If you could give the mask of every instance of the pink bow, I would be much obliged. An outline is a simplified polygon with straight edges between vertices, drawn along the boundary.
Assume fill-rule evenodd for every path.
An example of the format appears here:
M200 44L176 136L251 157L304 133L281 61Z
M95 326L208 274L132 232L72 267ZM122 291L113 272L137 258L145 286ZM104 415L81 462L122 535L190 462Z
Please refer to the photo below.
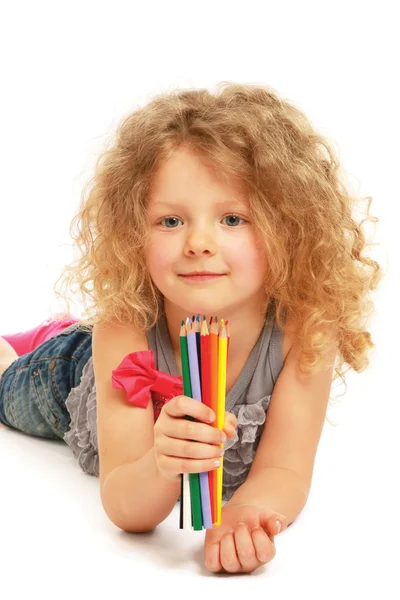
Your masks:
M176 377L157 370L155 366L154 355L152 350L134 352L129 354L123 359L118 368L112 371L112 384L113 388L122 388L126 391L127 401L139 407L146 408L152 396L152 391L167 399L183 394L182 376Z

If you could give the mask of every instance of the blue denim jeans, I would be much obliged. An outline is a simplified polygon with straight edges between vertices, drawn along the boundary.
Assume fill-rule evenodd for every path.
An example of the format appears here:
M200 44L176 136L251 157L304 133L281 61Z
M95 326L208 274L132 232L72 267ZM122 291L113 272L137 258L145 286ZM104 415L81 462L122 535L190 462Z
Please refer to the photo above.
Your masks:
M70 416L65 404L71 389L79 385L84 367L92 354L92 334L83 330L83 326L74 324L40 345L35 350L19 357L6 369L0 379L0 422L27 434L50 439L62 439L70 427Z

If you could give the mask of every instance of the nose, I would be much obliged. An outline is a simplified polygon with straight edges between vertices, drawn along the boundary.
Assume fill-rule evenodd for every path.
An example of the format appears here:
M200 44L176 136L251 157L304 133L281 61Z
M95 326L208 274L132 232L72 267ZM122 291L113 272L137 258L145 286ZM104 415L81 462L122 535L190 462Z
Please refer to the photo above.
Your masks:
M206 254L204 255L212 255L216 253L217 249L217 243L215 237L209 229L201 228L197 228L189 231L185 241L184 253L189 256Z

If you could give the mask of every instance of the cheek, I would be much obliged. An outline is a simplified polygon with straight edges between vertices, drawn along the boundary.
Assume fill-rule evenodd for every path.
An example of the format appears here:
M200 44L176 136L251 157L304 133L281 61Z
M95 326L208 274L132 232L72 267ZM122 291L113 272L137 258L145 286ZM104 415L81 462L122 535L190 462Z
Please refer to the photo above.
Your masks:
M147 264L149 269L150 274L153 279L159 274L163 272L174 261L173 254L171 248L160 240L155 240L150 243L146 253Z
M230 250L231 261L239 267L253 271L255 270L260 271L260 275L263 273L266 265L266 257L264 248L257 244L255 238L248 236L250 237L243 238L239 244L236 243L234 247Z
M160 271L163 267L163 253L158 251L154 248L149 248L147 255L147 262L149 273L153 281L157 280L157 276Z

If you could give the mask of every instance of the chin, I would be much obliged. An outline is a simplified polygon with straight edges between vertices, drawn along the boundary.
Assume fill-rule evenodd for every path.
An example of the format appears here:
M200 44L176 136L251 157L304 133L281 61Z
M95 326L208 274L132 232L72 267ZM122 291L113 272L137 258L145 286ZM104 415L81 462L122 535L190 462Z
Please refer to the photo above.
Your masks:
M173 304L178 307L188 315L186 316L190 316L199 314L208 316L217 316L217 312L219 303L211 301L205 301L200 298L198 302L194 299L189 301L184 302L182 296L179 297L172 300L171 296L170 304Z

